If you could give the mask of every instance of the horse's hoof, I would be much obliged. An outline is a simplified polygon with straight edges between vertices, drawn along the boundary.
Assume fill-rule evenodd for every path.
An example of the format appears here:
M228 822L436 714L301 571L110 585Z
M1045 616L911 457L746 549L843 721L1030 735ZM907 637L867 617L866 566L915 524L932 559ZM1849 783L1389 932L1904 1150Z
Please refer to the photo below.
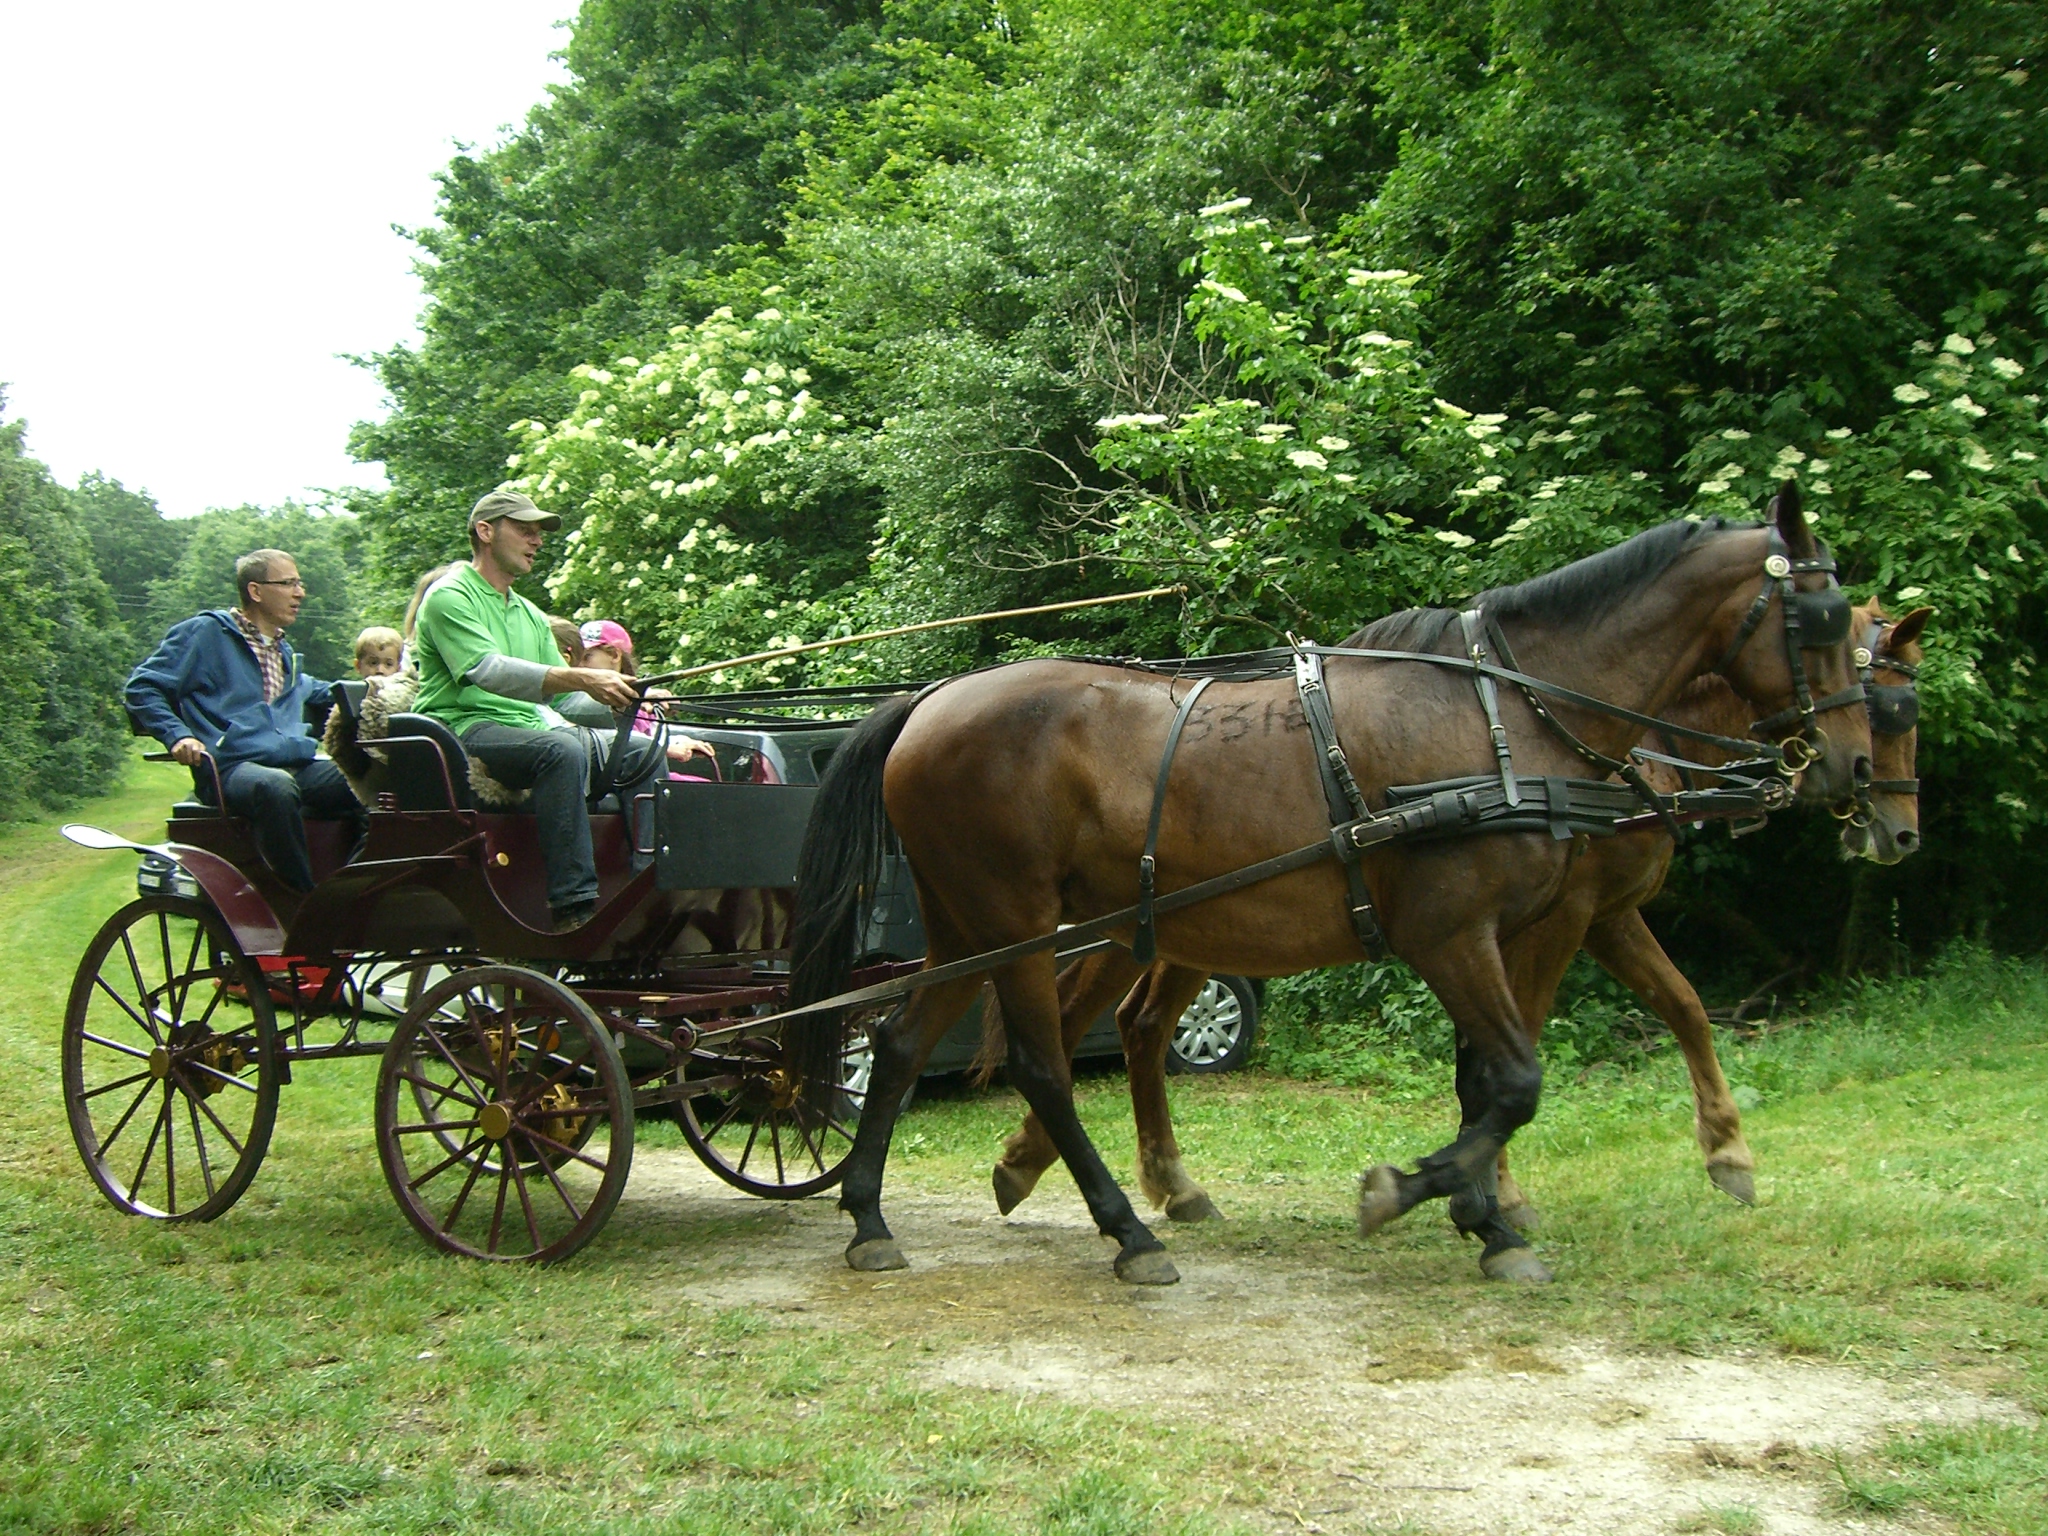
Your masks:
M1512 1207L1504 1207L1499 1212L1500 1219L1517 1232L1527 1235L1537 1231L1541 1222L1540 1212L1533 1204L1526 1202Z
M1757 1197L1752 1170L1724 1165L1709 1165L1707 1169L1710 1178L1716 1187L1744 1206L1753 1206Z
M1392 1165L1380 1165L1359 1176L1358 1229L1361 1237L1369 1237L1381 1227L1402 1214L1397 1170Z
M1489 1279L1532 1284L1548 1284L1555 1278L1549 1268L1528 1247L1511 1247L1482 1258L1480 1268Z
M1127 1251L1119 1254L1114 1263L1116 1277L1127 1284L1161 1286L1179 1283L1180 1274L1163 1247L1156 1247L1133 1252Z
M877 1272L909 1268L908 1260L893 1238L885 1237L850 1244L845 1255L850 1268L862 1272Z
M1035 1189L1036 1176L1028 1176L1005 1164L999 1163L993 1167L992 1182L999 1213L1006 1216Z
M1170 1221L1189 1223L1210 1220L1221 1220L1221 1214L1205 1192L1197 1190L1170 1198L1165 1208L1165 1213Z

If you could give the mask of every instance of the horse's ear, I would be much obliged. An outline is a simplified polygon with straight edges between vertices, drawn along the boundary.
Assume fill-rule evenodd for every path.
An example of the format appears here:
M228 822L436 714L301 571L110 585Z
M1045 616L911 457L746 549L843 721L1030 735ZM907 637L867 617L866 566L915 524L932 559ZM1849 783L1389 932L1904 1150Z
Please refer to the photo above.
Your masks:
M1919 641L1926 625L1936 611L1931 607L1922 606L1913 610L1897 621L1886 636L1886 649L1895 653L1905 646Z
M1804 515L1802 500L1797 481L1788 477L1782 484L1770 503L1769 515L1794 558L1812 558L1817 552L1817 546Z

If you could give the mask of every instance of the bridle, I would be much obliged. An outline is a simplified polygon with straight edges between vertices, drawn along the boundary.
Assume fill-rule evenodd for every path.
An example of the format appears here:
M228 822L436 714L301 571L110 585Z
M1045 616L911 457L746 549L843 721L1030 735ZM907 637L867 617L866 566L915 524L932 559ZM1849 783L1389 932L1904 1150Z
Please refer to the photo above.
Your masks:
M1768 741L1775 739L1781 755L1780 771L1790 778L1813 764L1827 751L1828 737L1817 721L1821 714L1865 702L1869 668L1864 669L1861 681L1818 700L1813 698L1803 658L1806 651L1825 649L1843 643L1849 635L1852 608L1837 582L1837 565L1823 545L1813 557L1795 559L1775 526L1769 528L1763 586L1713 670L1725 675L1764 621L1774 596L1782 600L1787 659L1794 690L1794 704L1751 725L1751 734ZM1796 589L1794 578L1803 574L1825 574L1828 584L1821 591L1805 592ZM1779 736L1797 721L1797 734Z
M1867 697L1872 735L1899 738L1917 729L1918 710L1916 685L1920 667L1885 652L1885 636L1897 623L1876 617L1852 655ZM1874 815L1872 796L1879 794L1919 795L1918 778L1874 781L1860 784L1848 810L1835 809L1837 818L1862 826L1869 825ZM1877 684L1873 673L1879 668L1906 678L1905 684Z

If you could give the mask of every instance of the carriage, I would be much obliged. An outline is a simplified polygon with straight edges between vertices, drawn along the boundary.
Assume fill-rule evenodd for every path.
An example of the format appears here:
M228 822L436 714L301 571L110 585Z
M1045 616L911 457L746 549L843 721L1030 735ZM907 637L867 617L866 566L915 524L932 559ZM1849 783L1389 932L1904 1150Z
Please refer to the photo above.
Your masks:
M317 886L303 897L282 886L259 858L247 825L201 797L174 805L165 843L142 846L86 826L64 830L79 845L141 852L138 897L110 916L86 948L69 995L62 1035L62 1088L73 1136L94 1183L122 1211L153 1218L206 1221L227 1211L251 1184L270 1142L280 1090L302 1066L330 1059L379 1057L374 1126L381 1165L399 1209L430 1243L455 1253L500 1260L554 1261L578 1250L604 1226L629 1176L635 1115L672 1115L695 1154L726 1183L764 1198L801 1198L836 1183L862 1102L868 1058L862 1018L849 1022L842 1051L810 1081L756 1019L774 1013L787 985L786 935L797 856L820 768L851 725L842 716L903 689L793 690L663 702L718 754L709 778L674 778L623 806L613 794L590 807L601 897L592 920L570 933L551 932L535 818L479 800L458 739L431 716L396 713L376 747L384 762L366 841L350 860L345 822L305 822ZM908 889L877 892L869 940L864 984L916 968ZM360 710L363 684L343 683L337 707Z

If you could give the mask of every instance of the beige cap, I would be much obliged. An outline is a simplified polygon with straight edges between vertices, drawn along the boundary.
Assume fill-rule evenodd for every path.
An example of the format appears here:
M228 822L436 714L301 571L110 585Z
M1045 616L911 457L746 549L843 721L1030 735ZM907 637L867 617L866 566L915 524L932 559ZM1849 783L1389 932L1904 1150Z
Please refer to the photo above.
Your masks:
M532 500L519 492L493 491L479 499L470 511L465 525L466 529L480 523L508 519L537 524L545 531L552 531L561 527L561 517L538 508Z

